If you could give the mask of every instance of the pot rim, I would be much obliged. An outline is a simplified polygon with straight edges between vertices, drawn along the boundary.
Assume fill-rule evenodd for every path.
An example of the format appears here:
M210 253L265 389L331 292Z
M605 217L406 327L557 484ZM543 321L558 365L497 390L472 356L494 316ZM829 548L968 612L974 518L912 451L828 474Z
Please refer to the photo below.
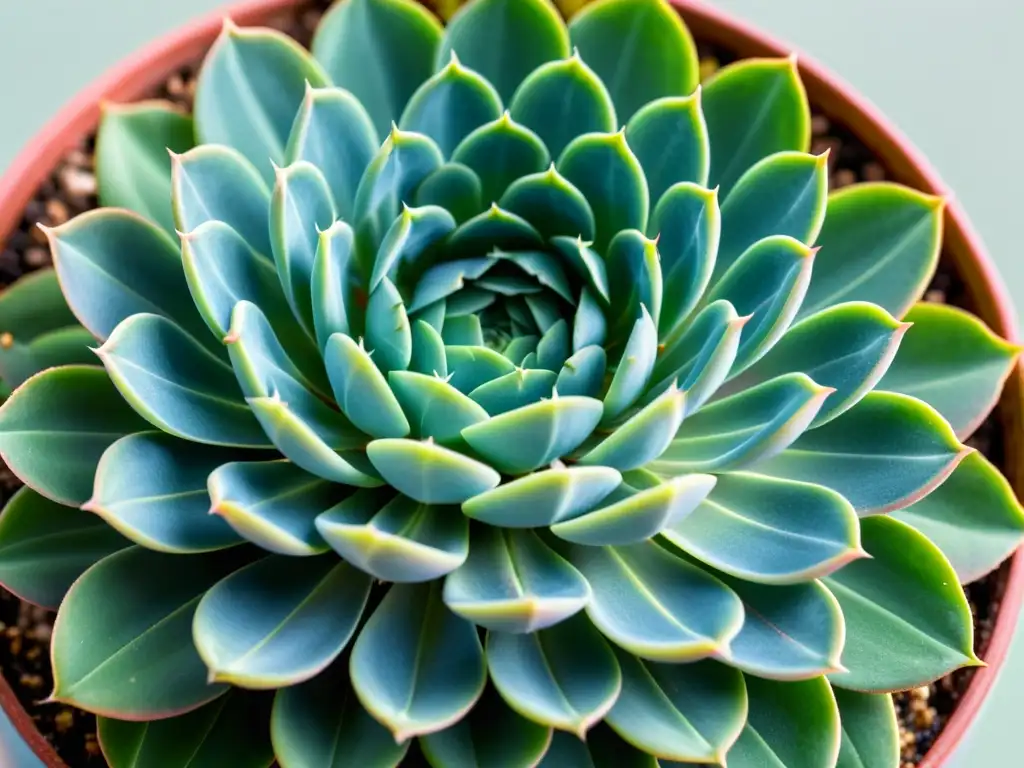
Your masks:
M227 8L209 14L162 37L129 56L77 94L23 148L0 179L0 242L14 229L35 193L66 153L98 125L103 102L136 102L164 82L173 71L198 59L215 40L226 16L243 26L262 24L277 14L301 4L303 0L241 0ZM1008 291L978 235L943 180L911 142L883 116L874 105L811 58L801 55L797 64L811 102L831 118L843 123L882 160L892 179L947 199L944 242L977 305L978 314L999 334L1012 342L1018 341L1017 319ZM985 658L988 666L977 670L959 703L919 768L940 768L963 739L992 686L1009 649L1024 594L1024 554L1018 551L1012 556L1009 575ZM794 48L699 0L671 0L696 36L728 47L742 56L789 56ZM1000 404L1004 410L1004 442L1008 459L1004 468L1019 498L1024 496L1024 389L1021 364L1017 366L1004 388ZM0 674L0 702L21 737L48 768L68 768L49 742L44 738L4 677Z

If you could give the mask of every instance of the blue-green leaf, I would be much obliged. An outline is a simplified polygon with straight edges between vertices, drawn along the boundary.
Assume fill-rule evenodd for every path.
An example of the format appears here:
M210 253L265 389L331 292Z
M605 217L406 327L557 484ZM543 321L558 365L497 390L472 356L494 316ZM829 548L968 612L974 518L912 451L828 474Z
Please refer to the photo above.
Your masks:
M520 177L543 171L551 163L551 155L540 138L531 130L513 121L507 111L499 119L477 129L463 140L453 153L452 160L466 166L476 173L481 183L481 203L485 207L497 202L510 184Z
M656 322L648 311L646 304L640 304L641 316L634 324L604 399L602 424L609 424L620 416L639 399L650 379L658 352L658 339Z
M546 331L540 340L535 351L537 356L536 368L556 372L561 370L570 353L569 328L564 319L560 319Z
M610 295L610 310L608 314L609 333L612 343L623 345L631 332L635 332L641 315L641 308L645 308L654 326L655 345L658 337L657 331L664 294L662 272L657 241L645 237L639 230L631 229L619 233L611 242L605 254Z
M307 558L270 555L218 581L199 601L193 621L193 635L198 652L210 671L211 680L252 689L276 689L302 682L318 675L340 654L354 633L370 593L371 579L332 555Z
M94 492L83 509L94 513L133 542L154 550L177 554L202 552L226 548L242 540L223 520L209 514L211 503L207 488L207 477L219 466L237 457L237 452L180 440L159 432L144 432L123 437L111 445L104 453L96 470Z
M483 384L515 371L517 367L503 355L487 347L475 346L446 346L445 351L449 372L449 383L464 394L468 394Z
M443 444L462 444L461 430L470 425L488 419L488 413L472 399L460 392L438 376L405 371L393 371L389 376L389 383L411 425L411 435L415 438L432 438Z
M320 515L316 521L317 529L330 546L354 566L380 580L388 582L424 582L437 579L453 571L465 562L469 546L468 522L456 507L431 505L417 502L404 496L389 498L385 492L363 490L356 493Z
M580 757L580 762L571 764L582 768L659 768L663 765L655 756L634 747L619 736L607 724L599 724L589 733L587 742L584 748L589 754ZM550 768L560 768L561 763L555 762L550 764ZM575 760L577 756L573 750L572 755ZM541 765L546 767L549 765L546 761ZM579 743L578 739L573 739L574 742ZM664 764L671 767L671 763Z
M350 659L351 680L360 701L371 715L391 731L397 744L415 736L439 731L464 718L484 690L486 674L483 650L474 625L450 612L442 601L440 583L392 585L359 634Z
M439 332L423 320L417 320L412 326L413 349L409 367L410 371L444 378L448 378L447 359L443 339Z
M651 202L660 204L666 192L678 183L685 183L703 189L707 182L710 165L710 153L707 129L701 108L700 88L691 95L661 98L650 102L637 111L626 126L626 138L645 171Z
M670 388L651 403L639 411L579 459L580 464L612 467L621 471L636 469L659 457L675 437L684 417L686 394L680 389Z
M408 311L414 314L443 299L447 298L464 287L467 280L474 280L482 276L496 263L496 259L491 257L480 257L441 262L429 268L418 281L416 289L410 302Z
M272 163L283 164L288 139L308 83L316 88L328 85L328 76L299 44L283 33L266 28L243 29L226 20L222 33L204 60L198 79L194 109L197 135L201 144L224 144L237 149L256 166L266 181L273 178Z
M607 321L603 311L591 292L587 288L581 289L573 324L572 347L573 352L577 353L586 347L593 346L603 347L607 333Z
M311 475L287 461L261 461L257 462L235 462L222 465L209 476L208 489L212 504L210 513L220 515L238 534L266 550L283 555L302 557L321 554L329 548L317 532L314 522L317 516L335 503L345 490L335 484Z
M573 546L570 560L584 575L594 591L586 613L602 633L618 646L643 659L673 663L688 662L727 652L729 641L740 631L743 621L743 609L740 599L721 582L697 567L673 555L654 542L648 541L621 547Z
M895 768L900 758L900 732L892 696L881 694L867 694L839 689L833 690L839 709L842 733L837 768Z
M555 387L562 395L570 396L598 397L604 385L604 379L607 366L607 355L603 348L595 343L581 348L566 361L558 375Z
M551 239L551 244L557 250L559 255L566 260L585 283L586 289L592 294L591 298L600 300L603 306L607 306L609 302L610 292L604 258L591 248L592 243L586 242L580 237L574 238L563 236L557 236Z
M402 212L389 229L376 256L368 288L373 291L386 275L393 281L403 286L406 282L406 276L411 272L413 278L419 277L435 258L436 247L456 228L456 222L451 213L441 207L431 205L417 208L405 206Z
M589 601L591 593L587 582L577 570L542 541L535 532L528 530L504 530L488 525L473 525L469 555L465 563L446 578L443 593L444 601L450 610L482 627L498 632L529 633L554 625L579 612Z
M504 209L529 221L545 239L557 236L582 237L589 240L596 235L594 215L585 196L556 170L554 164L545 172L523 176L510 185L500 199L500 204Z
M535 403L542 399L551 397L557 378L555 374L549 370L516 368L513 372L487 382L472 391L469 396L485 410L487 414L494 416Z
M466 313L446 316L442 334L442 339L446 345L455 345L481 346L485 343L482 325L478 315ZM448 302L449 307L459 307L459 299L465 297L466 292L461 292Z
M449 162L440 167L425 178L415 192L414 199L415 205L420 207L435 206L445 210L453 216L456 223L461 224L484 210L482 181L477 173L466 165L456 162Z
M366 335L365 340L371 349L374 361L382 373L398 370L405 370L411 361L412 349L412 334L405 306L400 294L391 281L385 277L370 294L366 317Z
M661 97L688 95L698 86L699 72L696 47L690 34L675 8L665 2L646 0L605 0L589 5L574 16L569 26L572 43L607 85L621 120L626 121L641 107Z
M349 219L353 211L358 184L371 159L380 145L380 140L368 113L361 102L350 92L341 88L314 88L307 85L306 93L290 133L285 154L285 162L290 165L300 161L307 161L319 169L327 182L339 218Z
M402 437L410 432L409 424L386 379L363 346L344 334L336 333L329 338L325 354L325 362L337 404L345 415L361 430L374 437Z
M488 210L460 225L453 233L447 244L446 258L468 260L478 257L496 257L495 250L513 251L538 249L543 245L543 239L537 229L523 217L501 208L494 202Z
M459 504L476 495L497 486L500 480L499 473L487 465L428 440L423 442L406 439L378 439L367 445L367 453L374 466L389 484L403 494L424 504Z
M338 221L319 234L316 253L313 264L310 289L315 334L319 349L324 352L328 339L335 333L354 334L360 327L360 317L358 296L360 291L354 256L354 234L352 228L344 221Z

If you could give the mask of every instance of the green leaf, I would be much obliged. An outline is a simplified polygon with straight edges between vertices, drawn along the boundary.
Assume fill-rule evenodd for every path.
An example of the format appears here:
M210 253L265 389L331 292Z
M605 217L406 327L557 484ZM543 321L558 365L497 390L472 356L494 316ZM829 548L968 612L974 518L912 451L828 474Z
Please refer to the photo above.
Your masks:
M580 464L612 467L621 471L636 469L659 457L674 438L682 422L685 410L685 394L682 390L671 388L649 405L638 412L579 459Z
M450 612L442 601L440 583L392 585L360 632L350 657L350 673L353 686L362 704L372 716L391 731L397 744L415 736L439 731L464 718L484 690L486 674L483 650L474 625Z
M44 268L23 275L6 287L0 295L0 332L10 333L16 342L29 342L51 332L63 330L76 325L78 321L66 302L56 271L51 268ZM7 380L6 371L0 370Z
M182 272L182 262L178 247L166 233L137 214L122 209L99 209L87 212L56 228L45 230L52 251L55 268L66 300L79 321L99 340L106 339L121 321L135 314L145 312L161 315L172 320L201 342L207 343L211 341L195 308Z
M330 554L309 558L269 555L219 581L204 595L196 609L193 625L193 636L197 650L210 672L211 680L251 689L276 689L305 681L319 674L340 654L354 633L370 593L371 578Z
M426 270L418 282L407 311L414 314L423 310L435 303L451 296L463 288L466 282L474 280L482 276L497 262L494 257L479 257L446 261L435 265Z
M414 439L433 438L443 445L462 445L461 430L470 425L486 420L489 414L482 407L439 377L406 371L393 371L389 376L389 383L401 406L409 419Z
M640 304L640 318L636 320L626 343L620 360L604 397L604 404L602 424L607 425L625 413L640 397L650 381L658 351L658 339L656 323L649 312L646 304Z
M235 149L227 146L207 144L199 146L180 155L172 155L172 204L176 229L181 233L190 233L206 222L213 221L223 222L236 231L252 250L269 260L273 257L269 231L270 186L253 164Z
M715 402L685 419L675 439L659 459L649 466L653 471L675 475L691 472L733 471L757 464L757 471L764 471L762 462L774 456L792 444L808 426L832 390L821 387L803 374L788 374Z
M503 100L510 101L522 81L542 64L569 56L569 37L559 13L549 0L477 0L464 6L450 19L436 59L436 68L443 66L454 52L470 68L478 72L494 85Z
M399 126L404 130L415 131L433 138L444 157L448 158L465 137L480 126L498 119L502 113L502 100L490 82L475 71L462 65L453 50L449 62L421 85L411 97L402 114Z
M210 514L219 515L241 536L270 552L297 557L317 555L327 551L328 547L317 532L314 521L319 514L333 505L344 492L341 487L311 475L288 461L264 461L234 462L223 465L208 476L208 489L211 500Z
M746 250L720 279L708 295L707 301L728 300L742 317L751 316L742 328L740 344L729 375L735 376L756 362L768 352L788 330L796 316L809 284L816 251L787 236L772 236L759 241Z
M287 166L305 160L321 171L328 185L339 218L349 219L353 211L358 184L365 170L381 143L370 117L362 103L350 92L341 88L313 88L307 84L305 95L290 132L284 158Z
M840 745L840 721L835 698L825 678L794 682L777 682L746 676L745 680L749 702L749 710L747 724L726 757L730 768L822 768L835 765Z
M569 331L568 326L564 319L560 319L547 330L540 340L535 350L537 357L536 365L538 369L547 370L553 373L561 370L566 360L569 356Z
M573 139L583 134L592 132L611 133L617 129L615 110L610 95L598 76L580 58L577 51L569 58L541 65L528 75L516 91L509 107L512 118L536 132L545 144L552 156L558 156Z
M76 581L63 601L55 621L51 648L55 688L51 698L107 717L137 720L152 720L189 712L227 692L227 686L208 683L206 669L193 645L191 627L196 605L209 587L244 563L240 558L219 553L192 555L184 568L180 556L158 553L134 546L104 558Z
M350 0L332 6L319 23L312 45L312 52L335 84L349 90L367 110L379 134L385 134L398 119L415 90L431 73L442 34L441 25L429 11L412 0Z
M128 541L98 518L80 510L53 502L24 486L12 496L0 517L0 585L20 598L54 611L72 584L85 570L104 557L129 545Z
M643 659L673 663L691 662L725 652L731 639L740 631L743 621L743 608L739 598L721 582L697 567L673 555L654 542L648 541L621 547L573 546L570 560L584 575L594 592L586 609L588 616L607 638L620 647Z
M270 730L276 756L281 765L290 768L345 768L351 764L367 768L397 768L408 750L410 742L397 743L388 731L367 713L352 691L347 664L339 662L306 683L280 689L275 696Z
M492 688L488 686L480 700L466 716L447 729L427 734L420 739L420 747L431 766L458 766L462 768L530 768L537 765L547 750L553 734L552 730L522 716L509 707Z
M486 652L491 680L506 703L520 714L539 724L576 734L582 741L591 727L602 720L615 703L622 685L622 676L614 654L602 636L582 613L550 628L528 634L488 633Z
M450 162L444 164L425 178L414 193L414 204L421 207L434 206L445 210L453 216L457 224L463 223L484 210L482 181L476 172L462 163Z
M93 495L82 508L97 515L130 540L149 549L175 554L205 552L229 547L242 541L221 518L209 515L211 503L207 488L207 477L219 466L237 457L237 452L180 440L160 432L144 432L126 436L116 441L103 454L96 469Z
M879 307L863 302L850 302L831 307L797 322L768 352L763 358L728 385L727 391L735 391L785 373L803 372L819 384L837 389L813 421L815 427L838 416L853 406L866 394L876 387L895 357L909 327L909 323L901 323Z
M500 204L503 208L529 221L545 239L558 236L580 236L586 239L594 238L595 231L594 215L584 195L558 172L553 165L545 172L524 176L512 183L501 197Z
M546 526L561 521L571 519L591 509L618 487L622 477L616 470L601 466L577 466L571 467L555 466L549 469L527 475L475 496L463 503L462 510L469 517L501 528L528 528Z
M604 385L604 379L607 366L607 355L601 346L594 344L583 347L566 361L556 380L555 389L566 396L598 397Z
M314 260L320 240L319 233L334 224L336 213L331 192L324 176L316 166L301 160L285 168L275 170L276 179L270 207L270 233L277 274L289 305L296 318L310 335L314 329L310 280L313 273Z
M562 539L579 544L597 547L627 545L647 540L693 511L705 498L717 482L713 475L689 474L667 480L650 488L636 489L626 484L604 501L605 505L569 520L559 522L551 526L551 532Z
M411 361L412 347L412 336L405 305L400 294L391 281L385 277L370 294L366 317L366 334L365 341L371 348L375 363L382 373L405 370Z
M328 76L299 44L283 33L266 28L240 28L227 20L221 34L205 58L198 77L194 110L197 136L200 144L225 144L238 150L254 164L267 182L273 179L273 163L280 165L284 162L288 139L297 113L302 103L307 83L314 87L323 87L329 84Z
M657 756L663 760L724 764L725 754L743 729L747 712L747 697L742 674L726 665L711 661L686 664L669 664L645 662L620 650L616 653L622 672L622 692L605 720L622 738L644 752Z
M595 764L588 750L587 742L581 741L576 734L557 730L553 732L551 742L544 756L535 768L562 768L569 765L575 768L594 768ZM610 732L608 728L598 724L591 733ZM621 763L614 768L623 768ZM657 768L656 760L653 768ZM591 737L590 742L596 741Z
M584 242L582 238L573 238L562 236L557 236L551 239L551 244L557 250L559 255L568 262L583 281L588 292L592 294L591 298L604 307L608 306L610 296L607 272L603 257L590 248L592 243Z
M831 674L830 679L839 687L872 692L888 692L921 686L962 667L981 665L973 651L973 624L970 608L953 568L934 544L908 525L883 515L861 520L862 545L872 558L856 561L824 580L841 605L848 632L841 660L846 670Z
M517 367L500 353L486 347L476 346L449 346L444 347L449 371L449 383L464 394L468 394L483 384L515 371Z
M374 437L400 437L409 434L410 426L385 378L364 347L343 333L335 333L329 338L325 354L325 362L337 404L345 415L361 430Z
M710 152L707 128L701 107L700 89L691 95L661 98L652 101L639 109L626 126L626 137L644 170L652 203L661 204L666 192L677 184L684 183L705 192L710 165ZM657 234L657 230L649 229L652 234Z
M97 352L115 386L130 406L147 421L161 430L182 439L213 445L259 448L270 446L266 435L243 398L236 378L229 365L209 352L177 326L162 316L142 313L132 316L121 323Z
M875 391L869 393L855 406L838 418L805 433L785 451L757 467L757 472L823 485L836 490L849 500L860 515L881 514L906 507L924 497L946 480L961 460L973 450L962 445L939 414L926 404L913 398L893 393Z
M978 451L966 456L956 467L945 482L926 496L910 506L892 513L893 517L916 528L940 548L957 572L960 582L966 584L977 580L988 574L1013 553L1024 538L1024 509L1018 501L1008 480Z
M711 167L708 184L720 187L720 197L724 200L743 173L766 157L784 151L808 151L811 135L809 103L798 71L795 56L784 59L767 59L753 58L741 60L720 70L706 85L703 92L702 107L708 129L711 151Z
M672 523L664 533L667 539L688 553L719 570L747 581L768 584L787 584L808 581L835 571L864 554L860 549L859 521L853 507L839 494L821 486L777 479L751 473L737 472L720 475L708 497L691 514Z
M699 83L699 71L696 47L690 34L676 10L668 2L645 0L604 0L587 6L574 16L569 26L571 41L608 87L621 120L626 122L640 108L661 97L690 95Z
M497 632L530 633L556 624L581 611L591 597L590 588L582 575L562 557L544 543L535 532L528 530L503 530L487 525L473 525L469 555L465 563L445 579L443 599L450 610L475 624Z
M420 503L401 495L388 500L386 494L372 491L360 491L320 515L316 521L317 529L330 546L346 560L364 572L386 582L423 582L437 579L455 570L465 562L468 553L469 541L467 520L456 508Z
M5 396L18 387L32 376L46 369L64 365L85 365L94 364L96 359L92 349L96 340L89 331L77 325L73 325L60 329L40 334L26 343L14 337L7 349L0 345L0 386L6 387ZM21 330L30 333L30 329L22 325Z
M575 396L561 397L553 392L551 398L512 410L463 429L462 436L473 449L500 471L509 474L522 474L545 465L575 450L594 430L600 421L602 410L601 402L592 398Z
M430 205L417 208L403 207L402 212L389 229L376 256L369 285L371 291L375 290L382 279L386 276L399 285L405 285L409 277L418 278L435 258L437 248L457 226L451 213L441 207Z
M902 317L924 293L937 265L942 241L945 200L894 183L863 183L836 191L829 196L825 222L817 241L823 249L823 261L818 265L801 314L811 314L834 304L856 300L867 301L878 305L898 318Z
M584 761L579 763L580 767L591 766L595 768L658 768L663 765L673 765L669 763L662 763L655 756L637 749L621 738L607 725L602 724L594 728L588 736L586 748L589 752ZM560 763L552 762L550 768L559 768ZM544 766L550 765L545 761Z
M610 299L610 310L607 314L609 331L613 343L621 345L644 319L641 315L641 309L645 308L649 316L644 324L645 339L650 333L646 327L649 321L653 321L655 346L657 343L657 326L660 317L664 291L662 273L657 241L645 237L639 230L631 229L620 232L609 245L604 258L607 269Z
M897 768L900 760L900 734L893 699L887 695L866 694L838 689L833 690L839 709L842 733L837 768Z
M607 321L600 305L588 288L583 288L580 293L573 324L572 351L576 354L586 347L593 346L602 347L606 339L607 333Z
M442 338L445 344L454 345L467 345L478 346L484 344L484 339L482 326L479 316L467 313L446 317L442 334ZM466 293L462 292L456 296L449 302L449 306L457 306L459 298L465 297Z
M659 322L659 336L663 339L673 334L696 308L708 285L716 262L721 230L721 220L717 190L707 190L688 182L682 182L668 188L659 198L648 226L648 234L656 238L664 287Z
M424 504L459 504L498 485L501 476L494 469L465 455L436 444L429 440L423 442L406 439L379 439L371 442L366 449L370 460L384 479L401 493Z
M498 200L512 182L523 176L543 171L551 162L551 156L541 139L531 130L512 120L507 110L501 118L477 129L464 139L452 154L452 161L465 165L477 174L481 184L481 203L486 208Z
M78 506L90 498L96 468L104 451L114 442L125 435L147 429L148 425L124 401L104 371L100 367L75 365L49 369L30 378L0 406L0 454L10 470L29 487L51 500L63 504Z
M131 722L103 717L98 718L98 734L103 753L111 768L127 768L184 765L199 767L204 766L231 765L238 768L268 768L274 761L273 749L267 734L271 700L268 695L233 691L190 713L156 721Z
M327 229L320 233L313 264L310 289L315 334L319 349L323 352L331 335L335 333L354 334L359 327L361 294L354 253L354 232L348 224L338 220Z
M171 162L168 152L181 153L193 148L195 142L192 118L179 108L168 103L154 100L125 105L103 104L96 141L95 160L101 207L127 208L158 224L171 235L175 232L175 224L170 204L171 190Z
M543 239L538 231L523 217L504 210L494 203L489 209L459 226L453 233L446 246L446 258L473 261L496 258L493 252L497 250L511 251L539 249L543 244Z
M753 245L766 238L783 235L808 245L815 241L825 219L828 185L827 155L816 156L797 152L780 152L764 159L744 173L721 206L722 230L712 281L717 282Z
M649 194L644 171L629 145L624 130L617 133L593 133L580 136L571 141L556 161L557 171L581 191L590 204L595 217L596 227L594 246L599 253L603 253L617 233L627 229L646 230L649 211Z
M528 369L518 368L512 372L483 384L470 392L469 396L491 416L496 416L518 408L532 404L542 399L551 397L557 377L552 371L541 369Z
M961 439L970 436L989 414L997 402L1004 385L1017 362L1021 349L997 336L978 318L962 310L942 304L918 303L903 318L911 325L893 361L877 388L910 395L928 402L947 420Z
M443 339L439 332L427 323L418 319L412 326L413 350L409 368L412 372L439 377L448 378L447 359Z

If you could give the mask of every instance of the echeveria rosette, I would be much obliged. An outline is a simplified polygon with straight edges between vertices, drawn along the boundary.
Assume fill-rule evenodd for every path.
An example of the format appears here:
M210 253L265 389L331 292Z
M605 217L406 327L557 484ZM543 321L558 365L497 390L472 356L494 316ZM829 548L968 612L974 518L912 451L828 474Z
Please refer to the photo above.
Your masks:
M394 766L416 753L436 767L718 764L740 767L895 766L898 753L891 692L921 685L976 661L969 608L959 583L985 575L1018 545L1024 518L1010 486L987 460L961 444L992 408L1019 352L960 309L917 303L937 264L943 203L894 184L862 184L828 195L826 158L809 155L809 110L794 59L738 61L700 87L694 44L678 16L664 0L601 0L564 23L548 0L472 0L445 27L412 0L342 0L324 18L309 54L278 32L227 25L200 72L194 119L155 103L107 109L97 145L103 207L49 232L56 267L0 297L0 323L20 335L0 363L16 391L0 410L0 453L25 484L0 519L0 581L26 599L59 609L53 640L54 698L99 713L102 748L113 767L199 765ZM83 354L82 335L92 336L102 367ZM48 356L53 333L75 337Z

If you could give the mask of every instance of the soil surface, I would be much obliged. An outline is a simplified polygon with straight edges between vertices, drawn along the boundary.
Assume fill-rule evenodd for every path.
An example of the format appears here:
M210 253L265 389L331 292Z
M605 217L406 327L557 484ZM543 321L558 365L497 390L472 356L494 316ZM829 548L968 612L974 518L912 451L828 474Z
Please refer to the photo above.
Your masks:
M52 689L49 645L54 614L27 604L0 589L0 670L43 733L71 768L103 768L105 764L97 743L94 716L71 707L40 703ZM21 275L51 264L45 238L36 225L56 226L98 205L93 164L93 136L70 152L29 203L19 226L0 247L0 287L7 286ZM976 670L961 670L933 684L894 696L900 723L903 768L917 766L952 713ZM812 118L812 154L829 150L830 190L862 181L884 181L887 172L856 137L818 112ZM965 588L975 618L976 651L984 659L1006 584L1008 562L987 577ZM964 286L946 258L942 259L924 300L973 309ZM307 45L328 1L316 0L298 11L282 15L271 23ZM1003 467L1003 440L998 408L967 443L985 454L996 466ZM171 76L155 95L191 109L195 83L195 68L187 68ZM702 80L735 58L727 52L700 45ZM0 464L0 502L5 503L21 484L6 467ZM448 16L455 0L424 0ZM426 765L415 748L403 764ZM567 6L580 5L579 0L558 0Z

